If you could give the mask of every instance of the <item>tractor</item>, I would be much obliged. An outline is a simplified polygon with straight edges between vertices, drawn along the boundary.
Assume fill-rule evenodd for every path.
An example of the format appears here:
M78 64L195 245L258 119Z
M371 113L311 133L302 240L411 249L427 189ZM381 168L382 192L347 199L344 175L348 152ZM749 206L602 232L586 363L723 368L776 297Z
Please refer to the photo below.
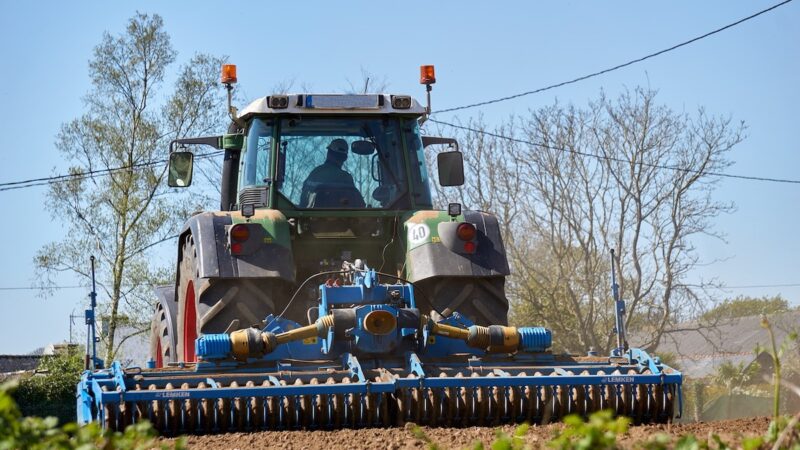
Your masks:
M173 293L162 294L152 324L151 354L158 368L173 362L195 362L194 341L201 335L259 323L269 314L278 313L303 281L319 273L340 270L343 263L359 259L382 272L387 272L413 283L424 295L419 297L420 308L448 314L456 310L477 324L507 324L508 303L503 287L509 270L497 219L489 213L462 210L454 204L449 212L434 210L424 152L427 145L450 145L454 150L438 154L439 180L445 186L463 183L462 159L454 139L423 136L419 128L429 110L406 95L273 95L256 100L235 115L229 134L218 137L176 140L173 146L203 143L224 150L220 211L198 213L187 221L178 237L177 282ZM313 314L318 301L317 283L307 283L283 316L300 322ZM171 152L169 185L187 187L191 182L192 152ZM422 81L428 88L436 81L431 66L425 66ZM237 78L228 73L223 81L229 88Z
M114 430L147 418L166 434L239 430L387 426L409 422L451 426L513 422L548 422L572 413L584 415L607 408L642 423L670 421L680 407L681 374L639 349L629 348L618 319L619 346L610 356L553 354L551 332L543 327L508 327L508 303L503 286L510 272L497 218L488 212L464 210L459 203L448 203L446 211L435 208L425 154L429 145L449 146L435 155L438 182L444 187L464 184L463 158L456 139L424 135L420 130L430 113L430 92L436 80L433 66L421 66L420 81L426 88L426 106L405 94L275 94L257 99L239 111L231 103L233 84L237 81L235 65L224 65L222 72L232 124L223 136L177 139L170 144L168 185L179 189L191 185L196 154L189 147L203 145L223 151L220 211L199 212L187 220L178 237L176 285L157 288L159 300L152 321L149 368L124 368L115 362L110 368L85 372L78 389L78 414L80 422L97 421ZM624 302L617 299L617 315L624 314Z

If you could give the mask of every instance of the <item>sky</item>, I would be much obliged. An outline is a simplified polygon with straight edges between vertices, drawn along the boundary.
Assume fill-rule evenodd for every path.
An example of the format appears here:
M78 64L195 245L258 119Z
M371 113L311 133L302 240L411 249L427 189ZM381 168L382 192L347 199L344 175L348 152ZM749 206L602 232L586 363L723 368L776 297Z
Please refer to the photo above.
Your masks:
M524 92L610 67L695 37L777 3L777 1L685 0L666 2L527 1L509 2L450 1L428 2L409 0L402 2L346 1L265 2L211 1L71 2L0 2L0 131L8 144L0 153L0 183L64 173L66 167L53 143L61 125L83 114L83 99L91 87L87 63L105 31L118 35L136 12L161 14L181 64L197 52L225 55L238 66L239 96L248 100L269 94L270 88L287 81L320 92L342 91L361 80L362 69L387 82L389 91L425 98L418 80L420 64L436 64L437 81L433 93L433 109L443 109ZM708 113L747 123L747 139L732 150L729 173L799 180L800 154L797 142L800 60L800 2L792 2L746 23L656 58L575 84L505 102L436 117L446 121L481 116L489 125L556 101L582 106L603 91L611 96L640 84L659 90L658 101L677 111L693 112L703 106ZM697 279L716 279L732 287L719 296L783 294L794 306L800 304L800 237L800 185L724 179L714 198L737 204L736 212L714 219L715 230L726 234L726 240L698 239L694 243L704 264L691 275ZM45 203L46 186L0 192L0 203L7 212L0 231L0 354L26 353L51 343L69 340L70 314L82 314L88 298L86 289L62 289L46 299L27 289L34 280L33 256L45 244L63 239L66 226L52 216ZM59 279L60 285L76 286L81 280L66 274ZM83 324L76 318L74 331Z

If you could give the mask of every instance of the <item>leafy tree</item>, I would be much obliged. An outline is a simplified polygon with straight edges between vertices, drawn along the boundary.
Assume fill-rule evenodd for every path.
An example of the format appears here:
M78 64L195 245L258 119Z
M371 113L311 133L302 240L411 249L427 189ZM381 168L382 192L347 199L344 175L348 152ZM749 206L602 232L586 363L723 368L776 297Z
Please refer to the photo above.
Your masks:
M779 295L771 297L766 296L760 297L739 296L732 299L727 299L702 315L702 320L709 321L759 315L764 314L769 315L791 311L788 301Z
M28 377L20 380L18 389L13 394L24 415L47 416L55 416L63 423L75 420L75 388L79 380L84 365L82 353L76 349L70 349L68 352L44 356L37 369L41 374Z
M729 361L726 361L719 365L713 378L715 384L723 387L728 394L732 393L734 389L751 383L755 381L761 367L756 363L746 365L743 363L735 364Z
M171 278L173 266L159 267L153 263L152 253L158 244L170 240L189 211L198 209L204 201L199 191L167 194L163 180L169 139L211 133L224 125L224 94L216 79L222 58L197 54L179 69L171 92L164 94L164 82L177 56L160 16L138 13L130 19L124 32L115 36L105 33L89 64L92 89L84 99L86 110L82 116L64 124L57 138L57 147L75 176L66 181L52 184L47 201L54 218L65 224L65 239L45 245L35 257L40 285L53 286L53 275L65 271L88 277L88 255L97 256L100 288L101 315L108 317L103 339L106 363L113 360L120 344L131 336L146 331L152 309L151 286L157 281ZM122 316L130 318L135 331L118 337L119 321Z

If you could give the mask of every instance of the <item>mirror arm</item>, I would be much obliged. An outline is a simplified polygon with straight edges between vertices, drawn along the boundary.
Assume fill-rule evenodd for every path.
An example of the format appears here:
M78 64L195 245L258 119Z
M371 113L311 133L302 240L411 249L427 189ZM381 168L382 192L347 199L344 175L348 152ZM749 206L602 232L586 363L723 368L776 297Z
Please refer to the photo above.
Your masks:
M175 147L180 144L193 144L208 145L218 150L222 149L222 136L212 136L208 137L188 138L175 139L171 141L169 145L170 154L175 151Z
M458 141L454 138L450 138L431 136L423 136L421 137L424 148L433 145L448 144L454 147L457 152L459 149Z

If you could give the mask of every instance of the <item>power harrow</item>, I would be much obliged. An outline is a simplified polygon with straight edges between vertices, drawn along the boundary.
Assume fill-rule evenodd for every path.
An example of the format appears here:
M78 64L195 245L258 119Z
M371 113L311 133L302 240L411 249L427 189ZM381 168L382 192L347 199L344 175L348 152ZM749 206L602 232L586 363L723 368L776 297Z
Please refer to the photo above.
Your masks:
M602 408L632 418L635 423L668 422L681 410L681 374L639 349L620 347L604 358L591 353L586 356L558 355L549 350L552 343L551 331L541 327L477 326L455 311L444 318L434 313L426 316L416 306L415 295L423 295L410 283L380 284L378 276L391 277L356 263L343 272L352 284L342 285L330 279L320 286L319 314L305 326L277 315L268 315L261 326L201 336L194 342L198 361L155 369L123 368L116 362L108 370L86 371L78 387L78 417L80 422L99 421L104 427L117 430L146 419L165 435L255 430L322 429L393 426L409 422L434 426L495 425L505 423L549 423L569 414L587 415Z

